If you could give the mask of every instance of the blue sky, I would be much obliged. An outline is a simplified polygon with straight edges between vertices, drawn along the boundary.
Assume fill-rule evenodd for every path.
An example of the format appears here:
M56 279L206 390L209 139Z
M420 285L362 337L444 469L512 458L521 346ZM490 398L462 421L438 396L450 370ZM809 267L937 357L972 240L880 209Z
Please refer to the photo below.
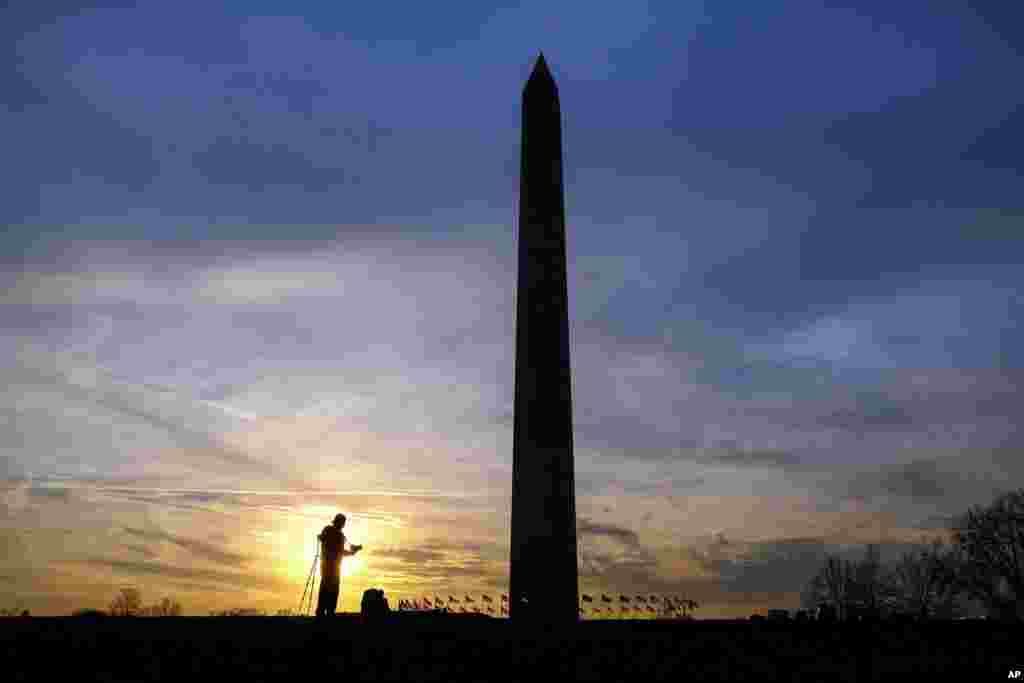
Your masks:
M350 515L350 536L366 546L341 603L353 609L364 586L378 585L399 598L452 590L501 592L507 585L520 90L540 49L558 82L563 115L581 580L585 590L685 593L710 617L796 605L799 590L826 552L859 553L863 543L879 541L888 557L1021 479L1016 409L1021 376L1021 116L1019 12L1008 3L956 9L923 1L797 2L634 2L602 9L583 2L438 5L380 2L358 8L318 3L15 3L0 14L3 161L0 218L3 407L0 596L46 614L107 602L120 585L135 584L155 600L170 589L195 613L224 606L288 607L308 568L311 535L339 509Z

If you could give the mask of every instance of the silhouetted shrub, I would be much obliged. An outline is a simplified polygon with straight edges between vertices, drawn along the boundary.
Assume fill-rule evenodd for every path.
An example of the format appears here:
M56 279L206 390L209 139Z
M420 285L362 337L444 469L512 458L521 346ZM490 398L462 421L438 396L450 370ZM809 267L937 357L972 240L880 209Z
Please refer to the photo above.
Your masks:
M235 617L256 616L261 617L266 615L264 610L253 608L232 608L232 609L216 611L211 611L209 616L220 617Z
M140 592L135 588L123 588L110 604L110 612L112 616L135 616L142 608Z

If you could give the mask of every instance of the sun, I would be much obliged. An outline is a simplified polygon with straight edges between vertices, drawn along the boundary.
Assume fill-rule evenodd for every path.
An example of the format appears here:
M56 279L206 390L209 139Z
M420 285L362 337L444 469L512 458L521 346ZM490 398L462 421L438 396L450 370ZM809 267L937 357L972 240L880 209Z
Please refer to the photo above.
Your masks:
M363 564L363 560L356 555L344 557L341 564L341 576L344 578L357 574L362 568Z

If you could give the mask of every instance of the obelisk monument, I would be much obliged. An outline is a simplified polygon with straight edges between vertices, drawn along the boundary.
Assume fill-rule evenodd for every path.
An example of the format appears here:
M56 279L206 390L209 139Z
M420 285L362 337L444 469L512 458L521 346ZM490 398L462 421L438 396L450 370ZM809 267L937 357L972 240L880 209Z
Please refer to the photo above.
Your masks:
M565 226L563 193L560 108L556 84L541 53L524 88L522 100L521 165L519 207L514 426L509 615L516 622L574 623L578 620L578 590L572 414Z

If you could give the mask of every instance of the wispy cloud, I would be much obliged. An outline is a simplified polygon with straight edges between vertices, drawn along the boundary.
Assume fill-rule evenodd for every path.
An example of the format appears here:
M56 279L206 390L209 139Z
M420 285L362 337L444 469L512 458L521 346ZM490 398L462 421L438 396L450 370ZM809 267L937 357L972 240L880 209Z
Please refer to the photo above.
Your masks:
M238 573L173 565L155 562L95 558L76 562L77 564L90 568L99 568L112 569L126 576L133 577L146 577L153 576L169 579L178 579L192 581L206 582L222 589L237 589L243 587L262 588L266 590L278 590L292 588L290 584L274 577L248 573Z
M251 563L254 559L250 556L225 550L216 545L196 539L172 534L158 530L148 530L126 527L124 533L133 537L156 543L167 542L187 550L198 557L226 565L241 566Z
M764 449L766 450L732 450L720 453L714 453L705 456L705 460L710 463L724 465L746 467L782 467L799 466L802 462L800 458L784 451Z

